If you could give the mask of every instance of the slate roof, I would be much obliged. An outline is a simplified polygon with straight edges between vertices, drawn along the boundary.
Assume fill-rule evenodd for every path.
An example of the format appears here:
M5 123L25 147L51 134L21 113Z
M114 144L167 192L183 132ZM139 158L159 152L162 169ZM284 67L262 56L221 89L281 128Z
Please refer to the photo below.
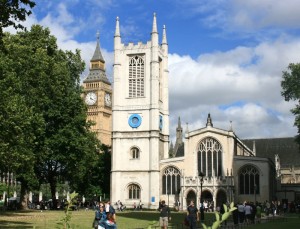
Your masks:
M100 81L108 84L111 85L111 84L106 75L105 71L104 71L100 69L90 69L89 75L87 77L83 82L85 83L87 82Z
M274 162L275 158L275 154L279 154L280 162L281 166L300 165L300 154L299 145L295 142L295 138L291 137L286 137L288 138L281 138L259 139L250 139L240 140L245 144L251 149L253 149L253 141L255 141L256 155L258 157L262 157L269 158Z
M183 143L179 145L177 151L175 153L175 157L180 157L184 156L184 143Z
M106 71L100 68L90 68L90 71L87 77L83 82L85 83L89 82L100 81L105 83L111 85L111 84L106 75ZM105 62L101 52L100 46L99 37L97 39L97 43L96 48L94 52L94 54L91 60L91 62L99 61L103 63L104 64Z

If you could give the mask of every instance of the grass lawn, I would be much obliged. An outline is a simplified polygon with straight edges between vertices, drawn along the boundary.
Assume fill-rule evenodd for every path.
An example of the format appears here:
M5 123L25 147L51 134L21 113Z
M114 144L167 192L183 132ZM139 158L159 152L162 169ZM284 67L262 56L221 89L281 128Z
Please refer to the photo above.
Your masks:
M14 212L10 211L6 212L0 211L0 228L19 229L33 228L38 229L50 229L59 228L57 224L64 215L64 211L51 211L20 211ZM155 227L158 223L159 213L154 211L148 211L136 212L128 211L126 212L117 212L117 221L118 229L127 229L146 228L150 224L154 222ZM281 222L277 221L259 224L247 227L247 229L276 229L287 228L291 229L296 228L300 228L300 220L299 215L288 215L288 222ZM94 210L86 211L82 210L72 212L71 226L75 229L91 229L94 216ZM185 212L172 212L171 217L172 215L171 225L177 225L181 224L185 216ZM209 213L205 215L207 225L211 225L212 220L214 220L214 214ZM181 226L177 228L182 228Z

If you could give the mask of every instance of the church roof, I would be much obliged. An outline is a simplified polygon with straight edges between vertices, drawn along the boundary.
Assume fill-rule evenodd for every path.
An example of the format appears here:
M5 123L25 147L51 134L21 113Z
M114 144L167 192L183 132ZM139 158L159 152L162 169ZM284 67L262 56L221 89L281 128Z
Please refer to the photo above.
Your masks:
M241 141L248 146L251 150L253 147L253 143L255 140L256 156L259 157L264 157L269 158L274 162L275 158L275 154L278 154L280 159L281 166L300 165L300 156L299 145L295 142L295 138L291 137L286 137L288 138L281 138L259 139L246 139Z

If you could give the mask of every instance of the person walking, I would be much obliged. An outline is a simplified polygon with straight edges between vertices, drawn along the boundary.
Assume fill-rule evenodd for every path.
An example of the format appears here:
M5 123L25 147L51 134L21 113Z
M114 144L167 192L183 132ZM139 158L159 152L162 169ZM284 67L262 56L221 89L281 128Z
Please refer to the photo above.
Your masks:
M164 200L162 200L158 210L160 211L160 216L159 221L161 229L167 229L168 227L168 223L170 219L171 221L170 210L170 209L168 205L166 205Z
M189 224L189 228L192 229L196 229L197 227L197 221L199 221L199 213L197 208L195 207L194 202L195 201L191 201L190 204L187 209L187 216Z

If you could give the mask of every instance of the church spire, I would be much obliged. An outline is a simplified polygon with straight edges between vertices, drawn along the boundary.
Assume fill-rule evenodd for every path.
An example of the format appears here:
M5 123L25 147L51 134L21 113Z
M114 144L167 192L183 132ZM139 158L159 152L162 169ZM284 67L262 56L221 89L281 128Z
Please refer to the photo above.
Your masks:
M207 119L206 127L209 126L213 127L212 119L211 118L210 114L209 112Z
M113 36L117 37L120 37L120 30L119 21L119 17L116 18L116 22L115 35Z
M166 31L166 27L167 26L163 25L163 31L162 44L165 45L167 44L167 40Z
M154 13L153 16L153 20L152 33L157 33L157 26L156 17L156 13Z
M181 121L179 116L178 121L178 127L176 129L176 143L181 144L182 142L182 134L183 130L181 126Z

